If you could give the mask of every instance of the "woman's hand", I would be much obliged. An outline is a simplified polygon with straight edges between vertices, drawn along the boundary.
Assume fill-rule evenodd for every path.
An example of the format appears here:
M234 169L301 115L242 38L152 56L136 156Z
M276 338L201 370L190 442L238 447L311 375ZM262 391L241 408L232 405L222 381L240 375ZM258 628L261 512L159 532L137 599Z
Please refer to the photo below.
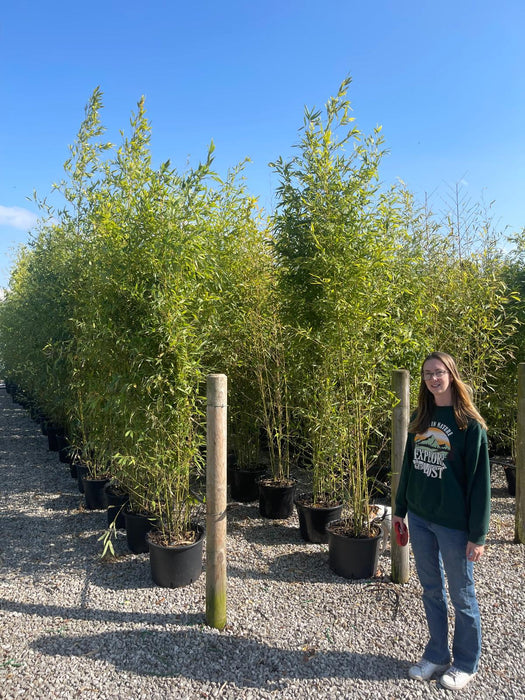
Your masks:
M392 519L392 523L396 537L397 544L400 546L406 546L408 542L408 528L404 518L399 517L394 515Z
M484 545L475 544L469 541L467 544L466 553L467 558L469 561L476 562L480 559L484 552Z
M395 515L393 515L392 518L392 524L395 528L395 523L399 521L402 531L407 527L405 520L405 519Z

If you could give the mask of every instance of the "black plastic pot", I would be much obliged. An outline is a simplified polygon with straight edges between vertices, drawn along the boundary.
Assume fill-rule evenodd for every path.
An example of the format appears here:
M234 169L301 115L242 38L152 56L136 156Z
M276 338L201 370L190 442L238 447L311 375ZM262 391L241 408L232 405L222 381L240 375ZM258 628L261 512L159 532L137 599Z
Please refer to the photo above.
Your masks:
M40 422L41 418L41 413L39 409L36 404L31 404L29 408L31 419L35 421Z
M57 437L58 448L59 458L60 462L65 463L70 463L72 458L71 456L69 440L62 434L58 434Z
M202 560L204 536L204 529L201 525L193 527L198 534L196 541L192 544L177 546L162 546L151 540L151 532L147 537L149 547L151 572L153 580L159 586L171 588L176 588L188 585L198 579L202 571Z
M248 469L240 469L236 467L232 467L230 471L230 495L232 500L245 503L251 502L257 500L259 493L258 482L268 469L264 466L260 466Z
M340 518L343 506L342 504L330 507L321 507L312 505L302 501L300 496L294 501L298 515L300 533L303 540L313 543L328 543L328 533L326 528L329 523Z
M505 475L507 483L507 488L509 496L515 497L516 493L516 467L512 465L504 466Z
M59 451L59 444L58 440L59 432L59 428L56 426L48 423L47 427L48 449L51 451Z
M80 493L84 493L84 485L83 480L88 474L89 469L85 463L79 462L76 465L77 480L78 488Z
M350 579L366 579L375 576L377 569L381 536L381 530L376 536L358 538L336 533L328 526L329 565L331 570L340 576Z
M145 514L135 513L126 509L124 512L125 526L128 546L131 551L136 554L145 553L149 551L149 545L146 538L148 533L154 526L154 519Z
M109 527L114 521L116 529L125 529L126 526L124 514L124 510L129 501L129 495L115 488L112 484L108 483L106 486L107 512L107 521Z
M86 507L90 510L105 510L107 507L107 499L105 487L108 482L108 478L94 479L87 477L82 477Z
M6 380L5 383L5 389L7 393L11 395L16 392L17 386L14 382L10 380Z
M266 479L259 481L259 512L262 517L270 519L285 519L290 517L293 512L294 500L296 485L295 481L289 485L281 485L266 482Z

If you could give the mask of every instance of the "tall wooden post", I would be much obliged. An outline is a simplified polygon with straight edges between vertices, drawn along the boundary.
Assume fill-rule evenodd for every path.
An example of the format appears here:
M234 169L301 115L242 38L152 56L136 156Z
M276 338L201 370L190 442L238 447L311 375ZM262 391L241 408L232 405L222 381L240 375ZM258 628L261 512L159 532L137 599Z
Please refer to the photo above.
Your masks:
M410 412L410 403L409 386L410 378L408 370L394 370L392 374L392 386L393 392L398 401L393 410L392 419L392 439L391 460L392 482L391 498L392 512L394 512L396 495L399 482L407 436ZM409 579L410 572L409 561L409 546L400 547L397 543L394 531L392 527L391 536L391 578L394 583L406 583Z
M207 431L206 514L206 620L211 627L223 629L226 623L227 592L226 559L226 544L227 522L226 512L227 502L227 377L222 374L210 374L207 378Z
M517 423L516 446L516 498L515 521L515 543L525 543L525 363L518 364L518 408Z

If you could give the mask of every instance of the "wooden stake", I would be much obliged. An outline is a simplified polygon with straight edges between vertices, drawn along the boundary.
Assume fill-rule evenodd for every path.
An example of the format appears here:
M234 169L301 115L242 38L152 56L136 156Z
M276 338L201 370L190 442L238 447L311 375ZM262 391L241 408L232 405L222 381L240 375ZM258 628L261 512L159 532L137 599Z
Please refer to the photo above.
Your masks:
M226 623L227 596L226 549L227 519L226 515L227 499L227 377L222 374L210 374L207 378L207 430L206 517L206 620L211 627L223 629Z
M410 411L410 397L409 393L410 379L408 370L394 370L392 374L392 389L399 403L393 408L392 421L392 439L391 462L392 478L391 487L391 498L392 512L394 512L396 495L399 482L406 442ZM397 543L394 531L392 527L391 532L391 578L394 583L406 583L409 579L410 574L409 561L409 546L400 547Z
M525 543L525 363L518 364L518 410L516 440L516 498L515 521L515 543Z

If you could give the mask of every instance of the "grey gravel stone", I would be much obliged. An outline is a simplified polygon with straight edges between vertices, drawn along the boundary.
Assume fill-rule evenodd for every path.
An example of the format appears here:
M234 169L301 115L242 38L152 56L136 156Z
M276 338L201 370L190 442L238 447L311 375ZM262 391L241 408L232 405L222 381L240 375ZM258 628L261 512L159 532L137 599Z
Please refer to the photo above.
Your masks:
M261 520L256 504L228 503L228 623L222 633L207 626L205 618L205 573L190 587L172 590L156 587L151 580L148 555L130 554L124 533L117 534L115 559L103 562L99 537L107 525L104 511L88 511L67 466L59 462L35 422L1 389L0 396L0 698L51 698L130 699L201 698L254 699L295 698L385 698L389 699L442 698L448 693L435 681L421 683L407 679L408 666L420 657L427 633L416 575L404 586L391 584L389 550L380 555L381 576L371 581L350 582L333 574L328 567L327 546L307 544L300 539L297 518L276 522ZM525 569L524 546L513 544L515 502L506 492L502 469L493 469L493 510L486 554L477 567L477 588L485 636L481 672L461 694L462 698L525 698L523 577Z

